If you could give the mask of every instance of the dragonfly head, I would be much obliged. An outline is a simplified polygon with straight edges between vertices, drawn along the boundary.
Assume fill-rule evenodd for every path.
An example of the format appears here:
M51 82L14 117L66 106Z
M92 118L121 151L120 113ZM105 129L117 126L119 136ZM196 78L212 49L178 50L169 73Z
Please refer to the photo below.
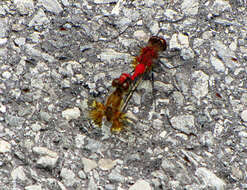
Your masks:
M148 46L155 48L159 51L165 51L167 48L166 40L160 37L156 36L152 36L149 40L148 42Z

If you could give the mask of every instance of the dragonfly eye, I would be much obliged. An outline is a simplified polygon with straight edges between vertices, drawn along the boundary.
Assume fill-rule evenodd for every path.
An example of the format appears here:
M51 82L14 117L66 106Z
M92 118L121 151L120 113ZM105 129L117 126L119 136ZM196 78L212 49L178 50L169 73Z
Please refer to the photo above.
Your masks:
M112 82L112 86L114 87L118 86L119 82L119 79L114 79Z
M128 90L129 86L129 83L127 81L123 83L122 86L124 90Z

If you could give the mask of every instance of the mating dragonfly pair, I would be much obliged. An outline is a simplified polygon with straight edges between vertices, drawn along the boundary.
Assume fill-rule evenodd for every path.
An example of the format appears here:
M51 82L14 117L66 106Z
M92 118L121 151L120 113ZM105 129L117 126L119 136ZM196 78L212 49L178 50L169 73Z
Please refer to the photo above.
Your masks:
M160 52L165 51L167 47L166 42L163 38L154 36L149 39L147 46L142 48L139 56L135 57L133 62L134 70L133 74L125 73L121 74L119 78L117 78L112 81L112 86L116 89L110 95L107 99L105 104L100 102L94 101L92 105L92 109L89 114L94 123L101 127L104 116L107 121L112 123L111 132L118 132L124 129L124 124L127 119L124 111L128 102L131 97L133 92L137 87L143 78L146 73L150 72L155 62L158 58Z

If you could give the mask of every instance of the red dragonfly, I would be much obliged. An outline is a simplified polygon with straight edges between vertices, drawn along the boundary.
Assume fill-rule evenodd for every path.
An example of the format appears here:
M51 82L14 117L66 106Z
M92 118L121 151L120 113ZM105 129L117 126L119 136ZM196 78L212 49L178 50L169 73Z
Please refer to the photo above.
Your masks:
M145 73L150 72L155 60L157 60L159 52L166 50L167 47L165 39L155 36L154 36L149 39L147 46L141 49L140 55L135 58L133 62L134 68L133 75L126 73L121 74L119 78L113 80L112 86L116 88L114 92L107 98L105 105L102 103L94 101L92 106L93 108L90 112L90 116L94 123L101 127L102 123L103 117L106 117L107 121L111 122L112 124L111 128L111 132L117 132L121 131L124 127L124 123L127 119L124 111L130 98L137 87L141 81ZM125 94L126 95L125 102L124 100Z

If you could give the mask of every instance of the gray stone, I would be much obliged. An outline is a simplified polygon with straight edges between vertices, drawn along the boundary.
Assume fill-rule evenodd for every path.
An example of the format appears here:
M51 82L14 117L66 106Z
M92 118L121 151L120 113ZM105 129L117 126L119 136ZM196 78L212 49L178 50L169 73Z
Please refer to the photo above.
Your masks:
M224 12L225 11L229 11L231 10L231 6L230 6L229 2L228 2L224 0L215 0L213 6L212 5L212 10L213 14L215 14L219 15L219 14Z
M194 53L192 49L190 48L183 48L181 51L181 55L184 60L189 60L194 58Z
M25 121L25 119L21 117L10 115L6 114L5 119L6 123L12 127L21 127Z
M177 73L176 76L176 80L179 86L179 87L183 93L186 93L184 94L188 93L189 87L188 80L185 79L188 77L188 76L183 73Z
M33 0L14 0L14 4L18 7L17 8L22 15L28 14L31 13L29 14L33 13L34 9L34 5Z
M81 179L85 180L87 177L84 171L80 170L78 173L78 175Z
M163 159L162 162L161 166L166 172L166 170L170 170L170 171L174 169L175 169L175 165L172 163L173 162L167 159Z
M116 189L115 185L111 184L106 184L105 187L106 190L115 190Z
M41 26L45 24L48 24L50 22L46 16L46 15L42 9L39 9L31 21L30 20L29 27L36 26Z
M218 40L215 41L211 43L213 43L212 45L216 51L218 56L222 59L226 66L232 69L233 68L235 68L240 65L239 64L232 60L232 59L236 57L234 52L227 47L220 41L216 41Z
M247 105L247 93L243 93L240 100L242 104L243 103L245 105Z
M97 184L96 184L94 179L93 176L91 176L89 182L88 186L88 190L93 190L98 189Z
M175 22L182 19L183 17L184 16L179 13L171 9L165 9L165 11L164 15L168 21L173 22Z
M4 38L7 37L7 32L9 27L8 26L8 19L6 18L0 18L0 38Z
M47 112L41 111L40 114L40 118L44 121L49 122L50 118L51 120L51 115Z
M170 121L171 121L172 127L174 127L174 128L183 132L187 134L193 133L196 134L196 130L197 132L194 122L194 116L192 115L182 115L180 116L172 117Z
M177 91L176 91L174 92L173 92L172 96L177 105L182 106L184 103L184 97L181 92Z
M77 134L75 138L75 144L77 148L83 148L85 144L85 140L86 136L85 135Z
M243 173L238 166L232 166L231 169L231 177L232 175L233 179L238 180L238 181L243 179L244 176Z
M197 167L205 160L202 159L204 158L191 151L187 151L183 149L182 148L181 153L183 153L193 165Z
M29 44L25 44L25 50L28 55L40 58L46 60L51 63L55 61L54 57L46 53L42 52L37 49L34 48L34 45Z
M155 90L156 90L163 93L166 92L164 93L168 93L172 91L173 91L174 87L172 84L168 84L164 82L160 81L156 81L155 80L154 85Z
M116 168L112 170L112 172L108 175L110 176L108 176L110 181L115 182L119 182L123 183L125 179L124 176L123 177L120 173L120 168L116 167Z
M211 146L215 145L215 143L213 135L211 131L206 131L208 132L205 132L202 136L200 140L201 141L203 145L211 147Z
M16 45L20 47L24 45L25 45L25 43L26 39L22 37L18 38L17 37L14 41Z
M202 71L195 71L192 75L193 84L192 89L192 94L198 99L199 99L207 95L208 93L208 84L209 76L207 75Z
M91 151L92 152L100 152L100 150L103 145L101 142L91 139L88 139L88 143L85 148Z
M37 160L37 166L40 167L47 168L51 168L51 169L55 167L59 157L57 153L48 149L44 147L33 147L33 152L42 156Z
M61 172L60 173L61 178L63 179L63 183L68 187L72 187L76 182L75 175L72 170L66 168L62 168Z

